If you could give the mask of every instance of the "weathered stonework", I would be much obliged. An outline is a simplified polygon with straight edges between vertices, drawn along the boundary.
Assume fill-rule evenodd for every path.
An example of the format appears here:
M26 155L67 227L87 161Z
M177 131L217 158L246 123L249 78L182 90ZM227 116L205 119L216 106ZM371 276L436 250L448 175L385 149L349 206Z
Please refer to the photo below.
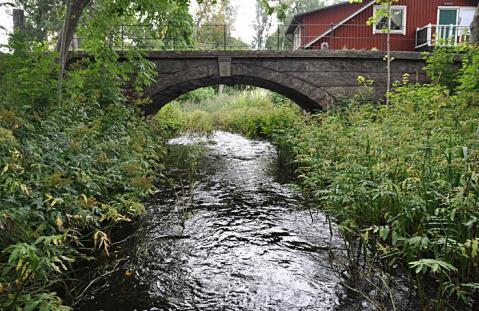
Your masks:
M365 90L356 83L358 75L374 80L373 93L376 99L383 98L386 90L387 71L384 59L385 53L377 51L342 51L302 50L300 51L187 51L149 52L146 57L155 63L158 73L157 83L145 90L145 95L152 99L152 103L143 107L146 114L154 114L166 104L183 94L201 87L223 84L230 85L241 84L265 88L286 96L308 111L318 111L334 104L336 98L341 95L351 95ZM425 63L420 53L414 52L392 52L394 58L391 68L393 81L402 81L403 74L408 73L412 82L423 82L427 80L423 68Z

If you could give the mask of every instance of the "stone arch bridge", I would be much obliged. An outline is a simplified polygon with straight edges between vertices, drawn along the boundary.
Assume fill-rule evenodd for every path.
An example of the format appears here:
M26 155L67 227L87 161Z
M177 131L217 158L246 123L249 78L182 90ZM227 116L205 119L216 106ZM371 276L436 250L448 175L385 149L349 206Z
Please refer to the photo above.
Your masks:
M219 84L232 85L238 84L255 86L271 90L291 99L305 110L313 112L323 109L333 104L336 98L341 95L352 95L360 89L357 82L358 75L374 81L372 88L376 99L383 97L386 90L387 72L384 52L374 51L337 51L303 50L301 51L187 51L149 52L146 57L155 63L158 73L157 82L145 90L145 95L152 99L152 103L144 107L145 114L154 114L166 104L183 94L198 88ZM411 81L424 82L426 78L423 68L426 63L419 52L394 52L391 69L393 81L401 81L404 73L409 73Z

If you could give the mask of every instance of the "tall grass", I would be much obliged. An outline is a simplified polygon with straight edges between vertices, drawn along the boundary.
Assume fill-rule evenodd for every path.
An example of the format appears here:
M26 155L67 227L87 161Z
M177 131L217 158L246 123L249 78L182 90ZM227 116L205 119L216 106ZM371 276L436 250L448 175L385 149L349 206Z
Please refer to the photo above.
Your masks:
M223 130L242 134L248 137L272 137L274 130L295 128L304 123L301 111L296 105L290 102L275 104L272 101L269 93L261 90L247 91L228 96L222 96L199 103L173 103L166 106L157 114L155 118L160 127L171 129L171 133L185 131L209 133L215 130Z
M342 233L349 245L348 251L351 259L361 256L367 263L384 265L384 269L393 274L399 270L407 273L417 288L424 309L444 310L458 304L473 309L479 306L479 285L479 108L477 104L479 76L477 72L479 65L476 48L466 52L463 68L449 77L439 74L442 78L430 85L401 85L390 96L390 105L356 105L353 100L347 110L316 115L306 126L284 140L292 145L299 164L298 172L303 190L316 200L318 207L324 210L338 222ZM433 60L429 63L438 68L450 69ZM457 58L439 57L441 61ZM436 54L455 52L440 50Z
M314 121L289 140L293 142L300 166L299 172L304 190L317 200L319 208L326 210L339 224L343 234L352 246L367 246L357 248L351 247L350 252L362 252L366 259L380 256L387 264L390 271L400 268L410 273L421 294L434 283L439 297L431 306L441 309L446 296L457 298L465 303L472 299L479 284L477 223L478 219L479 173L478 140L479 108L454 100L442 86L414 86L401 89L393 96L391 106L363 106L340 114L334 113L316 116Z

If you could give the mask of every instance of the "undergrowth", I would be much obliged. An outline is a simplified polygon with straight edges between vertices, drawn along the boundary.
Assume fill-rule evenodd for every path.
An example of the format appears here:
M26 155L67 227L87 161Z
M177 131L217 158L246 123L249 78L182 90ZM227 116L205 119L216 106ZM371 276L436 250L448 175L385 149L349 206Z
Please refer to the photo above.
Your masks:
M161 109L155 118L159 125L174 135L174 134L187 131L191 132L210 133L215 130L223 130L241 134L251 138L271 138L276 130L280 130L296 128L305 122L299 108L289 101L275 103L272 99L275 95L258 90L253 91L246 91L227 96L221 96L198 103L174 102Z
M438 310L454 309L461 305L471 309L477 308L479 303L479 239L478 232L479 210L479 108L478 104L479 61L477 48L458 51L464 55L462 68L451 74L450 67L441 62L457 58L457 50L438 49L428 61L427 72L433 67L437 75L432 84L419 85L400 82L390 97L390 105L360 104L351 99L347 108L314 116L308 124L285 140L295 152L299 167L298 172L304 191L317 202L317 206L325 211L336 220L348 245L348 256L353 264L359 256L368 264L379 265L392 276L400 271L407 274L417 290L422 308Z
M0 61L0 161L0 285L0 310L69 310L66 305L75 301L83 288L78 285L87 280L78 279L75 269L84 262L109 255L111 245L115 238L112 234L114 228L139 216L145 211L141 200L152 191L157 174L162 170L161 160L164 152L162 133L155 124L141 117L136 108L126 105L121 90L122 80L141 58L128 60L120 68L115 56L107 51L96 55L96 61L85 60L72 66L66 76L64 101L61 105L57 103L55 76L58 68L53 54L42 44L12 37L11 47L14 53L3 55ZM71 290L79 287L77 292Z

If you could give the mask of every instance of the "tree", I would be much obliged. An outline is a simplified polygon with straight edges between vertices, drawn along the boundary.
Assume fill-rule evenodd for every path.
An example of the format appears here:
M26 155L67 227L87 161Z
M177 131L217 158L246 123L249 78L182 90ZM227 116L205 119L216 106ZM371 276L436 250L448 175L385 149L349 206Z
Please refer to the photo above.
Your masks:
M56 50L62 54L62 53L66 54L67 51L73 38L74 33L77 28L78 24L83 13L85 9L93 0L66 0L66 7L64 19L63 26L59 34L59 40L57 41Z
M235 11L229 0L206 0L199 3L197 3L197 9L195 13L195 31L194 38L198 47L199 48L214 49L231 47L231 44L238 43L232 36L231 34L233 30L232 26L235 18Z
M62 23L61 15L65 6L66 0L51 0L47 1L43 0L19 0L13 1L14 0L1 3L4 5L11 4L20 8L25 11L27 18L25 31L36 40L40 42L45 41L49 35L60 30Z
M271 34L270 34L266 40L265 47L265 48L269 50L279 49L283 50L285 49L289 49L293 48L292 41L287 39L286 36L285 32L287 26L286 26L282 24L278 24L275 31Z
M58 84L57 88L58 98L58 103L61 104L62 102L62 96L63 76L64 76L67 53L75 31L78 25L81 16L85 8L90 2L92 0L67 0L66 9L63 26L60 32L59 36L59 40L57 42L56 49L60 54L60 68L58 76Z
M299 1L293 1L290 7L286 10L285 21L287 23L291 22L291 21L295 15L309 11L318 9L323 7L327 5L327 2L324 0L301 0Z
M283 23L289 23L294 15L311 10L313 10L325 6L327 1L325 0L260 0L268 13L269 14L275 13L279 21ZM334 0L337 2L338 0Z
M207 24L214 19L214 16L220 14L221 11L223 11L223 14L226 15L233 11L229 0L204 0L195 2L196 7L195 14L195 27L198 28L202 25Z
M115 27L125 22L141 23L148 24L152 32L165 34L172 33L186 36L191 35L192 24L191 17L188 13L189 0L63 0L14 0L14 4L27 11L28 30L35 40L43 42L53 35L58 34L57 38L56 49L59 53L58 61L60 65L58 76L58 89L59 101L61 103L62 83L68 51L74 35L82 22L87 29L87 33L103 44L118 35L114 34Z
M254 26L255 32L255 36L252 43L253 47L259 50L264 49L266 46L268 36L272 23L272 15L269 14L263 4L262 0L256 0L256 18Z

